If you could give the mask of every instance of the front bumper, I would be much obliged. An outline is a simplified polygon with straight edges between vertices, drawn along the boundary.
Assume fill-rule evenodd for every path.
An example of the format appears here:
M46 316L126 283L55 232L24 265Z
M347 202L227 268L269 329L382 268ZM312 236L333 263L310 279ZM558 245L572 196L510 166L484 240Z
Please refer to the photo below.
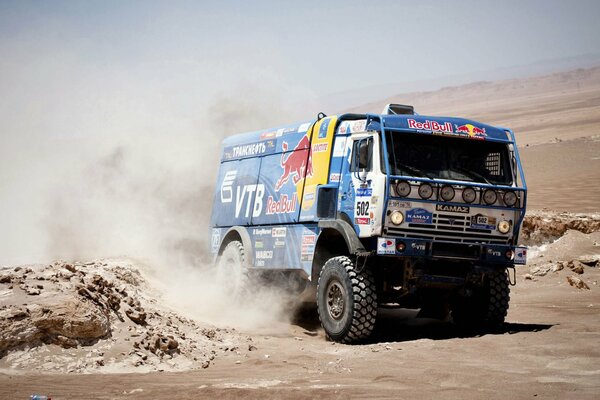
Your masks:
M377 254L385 256L406 257L422 257L442 259L455 259L476 261L491 264L498 264L511 265L513 264L522 265L526 264L527 247L523 247L497 244L469 243L462 243L450 242L427 239L397 238L391 238L383 237L377 239Z

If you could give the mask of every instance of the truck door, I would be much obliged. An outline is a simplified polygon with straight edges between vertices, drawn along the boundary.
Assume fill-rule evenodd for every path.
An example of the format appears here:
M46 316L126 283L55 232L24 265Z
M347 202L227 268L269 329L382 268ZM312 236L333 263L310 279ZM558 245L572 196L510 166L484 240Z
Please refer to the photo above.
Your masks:
M383 204L385 197L385 176L381 170L380 143L378 135L373 133L360 133L350 137L346 144L348 157L343 165L340 186L340 200L337 208L350 219L359 237L368 237L381 234Z

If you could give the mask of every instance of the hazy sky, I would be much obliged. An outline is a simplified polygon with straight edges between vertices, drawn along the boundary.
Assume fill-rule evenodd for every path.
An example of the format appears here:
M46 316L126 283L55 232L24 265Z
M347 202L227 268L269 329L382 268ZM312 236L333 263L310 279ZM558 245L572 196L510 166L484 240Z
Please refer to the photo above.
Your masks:
M312 94L319 95L369 85L408 80L420 80L529 63L541 60L600 52L600 1L590 1L233 1L19 1L0 1L0 63L5 64L33 63L47 76L56 70L77 75L94 74L121 75L170 82L180 90L198 91L204 86L230 85L232 81L251 79L256 74L285 85L296 86Z
M256 1L46 1L0 1L0 262L44 261L52 257L99 256L114 254L144 254L159 243L197 238L205 231L211 196L221 136L306 119L331 108L316 106L325 95L359 88L397 82L424 81L533 63L543 60L600 53L600 1ZM358 99L348 100L342 96L339 108L349 108L365 102ZM170 232L168 237L148 237L157 232ZM381 98L394 94L381 91Z

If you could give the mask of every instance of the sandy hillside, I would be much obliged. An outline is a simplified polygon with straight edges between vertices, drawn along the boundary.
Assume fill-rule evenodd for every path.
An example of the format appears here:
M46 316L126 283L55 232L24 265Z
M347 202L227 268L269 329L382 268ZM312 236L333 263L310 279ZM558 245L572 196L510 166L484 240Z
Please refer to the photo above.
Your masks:
M351 112L380 111L386 103L413 104L418 113L430 115L462 116L487 123L511 128L515 132L521 153L529 189L529 209L545 208L572 211L596 211L600 202L600 68L569 71L541 77L493 82L481 82L429 92L411 93L396 96L377 102L353 108Z
M512 128L517 132L530 190L530 210L547 207L555 211L530 211L524 223L522 241L530 246L529 264L516 270L517 285L511 288L510 308L505 326L497 332L463 332L450 322L415 318L415 311L383 310L371 341L351 346L328 342L310 310L290 320L290 314L272 306L286 301L275 292L255 297L263 304L230 303L227 291L206 283L208 275L197 271L178 276L174 271L156 275L143 263L126 259L85 262L56 262L42 265L4 266L0 271L0 398L25 398L34 393L51 394L54 399L91 398L105 399L190 398L412 398L457 398L461 399L548 398L597 399L600 393L600 248L600 69L590 69L535 78L492 83L479 83L432 92L403 95L366 107L378 112L387 101L414 104L422 114L459 115ZM214 321L193 311L218 309L229 318ZM259 331L246 324L262 318ZM182 282L175 291L168 288L175 280Z

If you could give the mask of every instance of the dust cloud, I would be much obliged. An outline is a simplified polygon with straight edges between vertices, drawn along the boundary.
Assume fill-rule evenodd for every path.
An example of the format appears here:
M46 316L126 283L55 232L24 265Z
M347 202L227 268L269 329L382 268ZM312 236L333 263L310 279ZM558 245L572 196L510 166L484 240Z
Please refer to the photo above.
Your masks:
M226 279L217 277L212 268L212 257L207 254L209 222L221 140L227 135L294 121L297 110L286 102L282 94L291 89L264 75L259 85L241 80L227 89L208 84L206 92L180 95L173 92L184 85L180 82L136 79L119 74L115 75L57 67L55 61L43 68L26 63L12 69L3 65L6 76L0 79L0 87L7 96L15 95L11 104L0 112L0 200L0 265L49 262L56 259L71 260L124 257L137 260L165 291L165 301L197 318L250 329L268 327L283 319L286 297L279 289L260 288L243 304L231 297ZM25 81L30 92L24 93L18 86ZM40 70L45 71L41 77L33 77ZM48 85L34 85L47 79Z

